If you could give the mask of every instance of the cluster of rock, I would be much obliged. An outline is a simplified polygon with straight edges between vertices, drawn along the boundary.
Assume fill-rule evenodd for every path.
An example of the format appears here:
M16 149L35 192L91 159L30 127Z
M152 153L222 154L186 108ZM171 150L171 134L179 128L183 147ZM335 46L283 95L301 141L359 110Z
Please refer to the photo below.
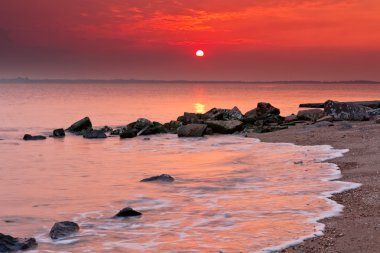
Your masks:
M5 235L0 232L0 253L4 252L17 252L22 251L33 250L37 248L38 244L35 238L16 238L9 235ZM58 240L72 236L79 232L80 227L77 223L70 221L62 221L54 224L49 233L50 238L54 240ZM138 217L142 215L142 212L137 211L130 207L126 207L121 210L111 218L121 218ZM139 182L147 182L170 183L176 180L171 176L167 174L163 174L151 177L143 179Z
M285 129L289 126L299 123L310 122L319 126L325 126L332 125L325 122L340 121L361 121L373 119L380 123L380 109L368 107L360 104L349 102L339 102L328 100L323 105L324 109L317 109L301 110L295 115L293 114L286 117L280 116L280 110L269 103L261 102L257 104L257 107L249 111L244 114L236 107L229 109L214 108L205 113L192 113L186 112L176 119L164 124L146 119L141 118L125 126L114 129L108 126L98 129L94 129L91 121L88 116L76 122L65 130L63 128L55 129L50 137L59 138L63 138L66 132L82 136L87 139L102 139L113 136L118 136L123 139L149 135L169 133L176 134L180 137L201 137L205 135L242 133L251 132L262 133ZM42 140L47 138L41 135L35 136L26 134L23 139L26 140Z

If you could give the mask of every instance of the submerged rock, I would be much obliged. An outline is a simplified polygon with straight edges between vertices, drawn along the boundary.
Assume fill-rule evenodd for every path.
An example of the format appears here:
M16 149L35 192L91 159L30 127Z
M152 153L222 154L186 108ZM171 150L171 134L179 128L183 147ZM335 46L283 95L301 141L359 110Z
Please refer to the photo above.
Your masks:
M23 138L23 140L28 141L41 140L45 140L46 138L45 136L39 135L33 136L29 134L25 134Z
M179 127L177 131L178 137L200 137L204 136L207 125L205 124L190 124L183 126Z
M131 217L140 216L143 214L129 207L127 207L121 210L114 216L115 218L122 217Z
M369 115L366 109L366 107L359 105L351 103L344 103L328 100L324 105L324 111L326 115L327 115L333 116L334 120L342 121L340 120L357 121L364 121L369 119Z
M17 238L7 235L0 233L0 252L12 252L30 250L37 248L38 244L35 239L36 238Z
M300 120L307 120L315 122L316 121L320 118L323 117L324 113L323 110L317 109L309 109L307 110L302 110L297 113L297 118Z
M63 128L59 128L61 129L57 129L53 130L53 132L52 137L61 138L65 137L65 132Z
M68 131L72 133L80 132L84 130L91 130L92 128L92 124L89 118L90 117L86 117L76 122L70 126L67 130Z
M79 226L77 223L69 221L62 221L64 222L59 222L55 223L51 229L49 234L52 239L58 239L69 236L79 231Z
M140 182L158 182L156 181L161 182L173 182L174 180L175 179L171 176L167 174L162 174L158 176L155 176L147 178L141 180Z
M206 121L207 126L213 130L213 133L230 134L234 133L234 132L242 130L243 124L244 123L238 120L230 120L226 121L218 120L208 120L210 121Z
M90 139L100 139L107 138L107 136L103 131L99 130L93 130L91 131L87 131L87 132L83 134L83 138Z

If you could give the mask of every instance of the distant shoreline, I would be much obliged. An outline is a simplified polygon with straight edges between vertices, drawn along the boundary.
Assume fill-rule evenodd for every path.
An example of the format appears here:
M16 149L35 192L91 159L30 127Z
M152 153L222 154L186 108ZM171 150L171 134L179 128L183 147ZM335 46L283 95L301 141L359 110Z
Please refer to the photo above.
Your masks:
M284 80L276 81L242 81L234 80L230 81L216 80L177 80L152 80L130 79L40 79L18 78L10 78L8 79L4 78L0 79L0 83L3 84L17 83L26 84L30 83L32 84L39 83L37 84L55 83L68 84L72 83L99 84L109 83L122 84L130 84L147 83L158 84L162 83L167 84L380 84L380 81L362 80L329 81L302 80L292 80L288 81Z

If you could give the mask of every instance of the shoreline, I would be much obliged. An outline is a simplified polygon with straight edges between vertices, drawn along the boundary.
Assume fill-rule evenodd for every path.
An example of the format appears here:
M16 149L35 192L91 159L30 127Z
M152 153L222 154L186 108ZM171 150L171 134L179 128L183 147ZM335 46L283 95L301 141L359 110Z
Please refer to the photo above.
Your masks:
M264 142L278 143L283 142L293 143L297 145L329 145L337 149L349 149L350 151L342 156L328 161L337 165L341 172L342 176L339 181L358 183L363 184L358 188L333 194L330 199L343 206L343 210L339 215L317 221L325 225L324 231L324 235L314 237L294 246L291 246L285 249L274 251L284 253L307 252L315 253L320 252L374 252L374 249L380 248L380 201L380 170L377 166L380 162L380 157L377 156L379 149L380 137L377 135L379 126L372 121L365 122L350 122L351 127L348 129L346 123L338 122L334 122L334 126L326 127L316 127L306 126L299 124L288 129L269 133L250 133L249 137L257 138Z

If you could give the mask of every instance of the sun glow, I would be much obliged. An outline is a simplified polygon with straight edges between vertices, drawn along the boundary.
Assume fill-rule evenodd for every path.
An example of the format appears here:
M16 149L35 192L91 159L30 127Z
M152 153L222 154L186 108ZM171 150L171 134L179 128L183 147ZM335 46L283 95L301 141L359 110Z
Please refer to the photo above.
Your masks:
M203 57L204 55L204 51L202 50L197 50L196 52L196 56L199 57Z

